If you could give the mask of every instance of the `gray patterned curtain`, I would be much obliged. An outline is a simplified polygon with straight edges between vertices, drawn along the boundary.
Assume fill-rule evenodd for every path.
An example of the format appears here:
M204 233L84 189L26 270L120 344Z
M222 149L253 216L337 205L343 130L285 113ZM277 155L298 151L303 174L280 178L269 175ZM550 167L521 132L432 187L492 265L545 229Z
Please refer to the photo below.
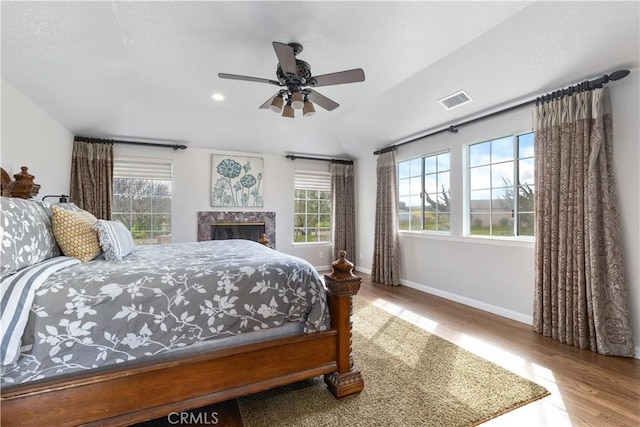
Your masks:
M74 202L81 208L88 211L100 219L111 219L113 169L113 143L74 141L72 155L70 201Z
M396 286L400 284L398 248L397 213L398 194L396 157L394 150L379 155L377 162L377 186L375 220L374 252L371 278L373 282Z
M624 274L621 234L612 167L613 133L606 87L541 104L536 109L535 177L536 255L536 275L534 309L534 330L564 343L603 354L632 357L634 353L627 289Z
M348 258L355 266L356 254L355 209L354 170L353 164L347 164L331 163L331 170L332 215L334 259L339 259L338 251L345 250Z

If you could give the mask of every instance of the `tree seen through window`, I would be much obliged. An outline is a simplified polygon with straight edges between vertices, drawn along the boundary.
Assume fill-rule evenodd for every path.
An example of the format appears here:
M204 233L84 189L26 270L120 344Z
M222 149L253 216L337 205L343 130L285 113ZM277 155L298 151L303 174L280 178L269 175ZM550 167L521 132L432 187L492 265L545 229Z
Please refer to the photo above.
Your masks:
M331 191L322 190L295 189L294 214L294 242L330 242L332 238L331 219Z
M140 245L170 243L171 239L171 181L136 178L115 178L113 182L113 199L112 218L123 222L131 232L135 242Z

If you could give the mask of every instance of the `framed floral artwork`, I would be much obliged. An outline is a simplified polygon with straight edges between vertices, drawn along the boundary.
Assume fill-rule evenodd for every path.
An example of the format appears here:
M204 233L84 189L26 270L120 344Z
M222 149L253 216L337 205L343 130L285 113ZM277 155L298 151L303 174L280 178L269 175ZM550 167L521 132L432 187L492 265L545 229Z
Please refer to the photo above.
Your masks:
M212 186L211 207L264 207L263 193L264 189L263 176L263 158L212 154Z

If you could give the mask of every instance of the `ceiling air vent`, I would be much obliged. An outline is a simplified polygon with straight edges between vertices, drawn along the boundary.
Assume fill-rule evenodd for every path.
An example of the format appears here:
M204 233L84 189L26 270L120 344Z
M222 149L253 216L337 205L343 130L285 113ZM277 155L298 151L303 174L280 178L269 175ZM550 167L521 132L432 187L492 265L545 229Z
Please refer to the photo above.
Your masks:
M462 90L439 100L440 103L448 110L452 109L459 106L472 101L472 100L464 90Z

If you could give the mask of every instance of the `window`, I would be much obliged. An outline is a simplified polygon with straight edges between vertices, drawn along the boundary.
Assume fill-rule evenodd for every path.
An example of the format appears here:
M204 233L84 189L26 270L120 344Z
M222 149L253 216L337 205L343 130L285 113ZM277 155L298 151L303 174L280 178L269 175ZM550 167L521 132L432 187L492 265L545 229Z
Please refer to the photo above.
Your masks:
M294 187L295 191L294 210L294 242L298 243L315 242L325 242L330 243L332 239L331 216L331 187L330 174L325 172L300 171L296 170L294 174Z
M114 158L113 198L112 218L123 222L131 232L135 242L140 245L171 243L171 200L172 178L172 165L170 161L162 160L127 158Z
M450 231L450 152L437 154L405 161L398 163L399 193L398 218L400 230Z
M503 236L534 236L534 133L515 135L475 144L469 146L469 234L474 235Z

